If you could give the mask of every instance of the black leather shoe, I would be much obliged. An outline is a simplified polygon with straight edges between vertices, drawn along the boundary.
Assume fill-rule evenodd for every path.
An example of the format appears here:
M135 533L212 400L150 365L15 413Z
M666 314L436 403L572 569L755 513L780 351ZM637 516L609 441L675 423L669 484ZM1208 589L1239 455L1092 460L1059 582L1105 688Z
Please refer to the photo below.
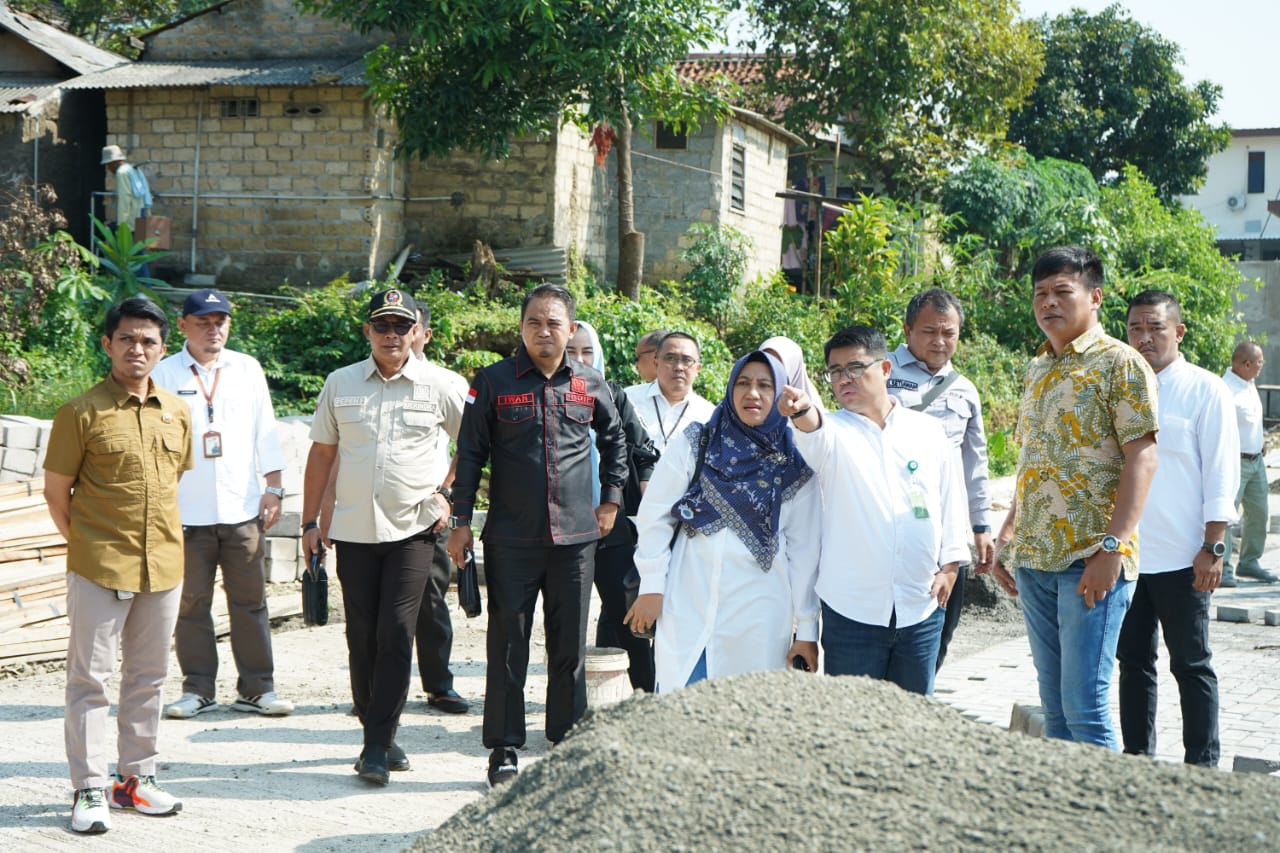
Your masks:
M444 712L454 714L463 714L469 710L469 702L462 697L453 688L443 693L428 693L428 705Z
M517 754L515 749L508 747L500 747L492 750L489 761L488 784L491 789L514 781L518 773L517 762Z
M378 785L385 786L389 784L389 774L387 760L387 749L379 745L366 745L355 765L355 769L360 778Z
M387 750L387 767L391 772L409 771L411 768L410 760L403 749L393 742Z

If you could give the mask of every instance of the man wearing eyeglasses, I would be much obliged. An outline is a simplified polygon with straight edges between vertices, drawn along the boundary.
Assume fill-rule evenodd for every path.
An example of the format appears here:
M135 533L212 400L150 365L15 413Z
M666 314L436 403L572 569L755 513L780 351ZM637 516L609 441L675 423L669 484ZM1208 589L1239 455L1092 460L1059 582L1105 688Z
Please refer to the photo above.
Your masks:
M625 392L643 423L656 449L660 452L664 451L668 441L691 422L705 423L715 409L714 405L693 390L700 368L700 351L697 341L689 334L677 331L665 334L657 351L658 365L656 381L628 387Z
M842 408L822 415L802 389L786 386L777 407L793 421L797 448L819 477L823 493L822 546L816 589L822 602L822 644L827 675L863 675L890 681L911 692L932 695L944 612L960 563L969 557L964 482L952 447L937 419L904 406L886 390L892 367L881 331L860 324L838 332L825 346L827 369L823 372Z
M415 628L438 532L446 527L451 508L439 477L440 431L457 438L464 401L462 386L448 370L413 356L412 345L418 330L417 303L406 292L392 288L372 295L362 331L371 344L371 358L330 373L320 394L311 430L312 443L304 473L303 534L306 553L319 553L323 549L319 520L331 471L338 460L328 538L337 545L337 575L343 591L352 693L356 714L362 724L364 747L354 768L360 777L374 784L387 785L390 770L409 770L409 759L394 740L408 691Z

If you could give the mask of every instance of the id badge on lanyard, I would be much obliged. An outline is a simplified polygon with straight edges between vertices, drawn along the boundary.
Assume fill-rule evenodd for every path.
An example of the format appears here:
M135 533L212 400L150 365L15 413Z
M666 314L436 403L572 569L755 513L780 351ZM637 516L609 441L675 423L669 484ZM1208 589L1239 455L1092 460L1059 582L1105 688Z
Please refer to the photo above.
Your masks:
M211 428L214 422L214 398L221 375L220 371L215 372L212 388L207 390L195 365L191 365L191 370L206 401L206 410L208 422ZM205 458L216 458L223 456L222 440L220 432L210 429L202 435L203 454Z

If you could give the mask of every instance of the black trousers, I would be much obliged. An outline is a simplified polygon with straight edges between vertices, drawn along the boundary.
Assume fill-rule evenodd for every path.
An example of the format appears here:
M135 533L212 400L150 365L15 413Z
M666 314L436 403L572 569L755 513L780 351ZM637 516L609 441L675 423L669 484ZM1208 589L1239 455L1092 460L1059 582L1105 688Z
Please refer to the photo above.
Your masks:
M437 536L417 621L415 634L418 669L424 691L430 694L442 694L452 690L454 681L449 667L453 637L451 618L446 599L446 593L453 576L453 566L446 549L446 536Z
M413 638L436 535L425 531L407 539L390 543L359 543L337 542L337 572L343 593L352 695L356 713L364 728L364 743L388 746L393 742L407 695L411 674Z
M601 600L601 611L597 625L596 646L625 649L629 657L628 673L632 687L652 693L654 689L655 673L654 654L651 641L635 636L622 621L626 611L624 580L633 567L635 546L627 542L596 548L594 584Z
M966 565L960 565L954 585L946 606L935 672L941 669L949 644L959 622L964 600L964 590L970 567Z
M1195 591L1193 568L1172 572L1140 575L1119 636L1116 656L1120 664L1119 708L1124 753L1154 755L1156 751L1157 673L1158 640L1157 623L1162 631L1170 662L1170 668L1179 688L1183 724L1184 762L1215 767L1220 759L1218 682L1212 666L1208 640L1210 593Z
M545 734L552 743L559 742L586 710L585 642L596 542L569 546L513 546L485 543L485 567L489 609L488 623L486 687L482 740L485 748L523 747L526 741L524 694L529 658L529 645L537 596L542 593L548 664Z

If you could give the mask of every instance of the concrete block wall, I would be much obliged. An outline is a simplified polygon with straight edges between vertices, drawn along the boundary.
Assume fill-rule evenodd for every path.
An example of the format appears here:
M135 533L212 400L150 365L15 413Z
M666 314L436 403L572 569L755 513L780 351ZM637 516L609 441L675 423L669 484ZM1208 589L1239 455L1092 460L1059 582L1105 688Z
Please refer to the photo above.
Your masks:
M728 123L728 134L721 151L725 190L721 196L720 221L745 233L753 241L746 274L748 280L778 269L780 265L784 211L784 201L775 194L786 189L788 147L784 141L756 125L735 120ZM738 211L730 209L730 194L728 190L732 152L731 141L745 147L745 211Z
M0 482L11 482L28 480L42 475L51 422L20 415L0 415Z
M554 235L553 240L556 246L576 248L578 258L602 271L607 268L610 245L616 242L616 228L612 233L608 229L610 207L616 205L616 172L613 159L607 159L603 167L596 166L594 149L589 145L589 138L574 125L566 125L560 130L556 147Z
M250 58L284 58L346 54L359 54L387 40L387 34L380 32L359 34L334 21L298 11L290 0L237 0L186 21L179 26L163 29L144 39L147 46L144 56L145 61L181 61Z
M636 228L645 234L645 280L679 279L689 266L679 259L680 252L688 243L686 232L694 222L714 223L719 220L721 208L727 208L727 187L722 176L727 176L727 166L721 169L724 128L706 124L696 133L688 134L686 150L656 149L653 142L655 129L651 121L647 137L637 129L633 136L633 149L639 156L632 157ZM610 231L616 232L616 209L610 213ZM610 261L610 268L616 275L616 245Z
M404 222L406 240L424 251L447 254L471 251L474 239L482 240L497 249L554 246L555 234L558 137L540 136L515 141L508 160L487 160L470 152L456 151L445 157L410 163L407 192L411 198L439 198L462 192L466 200L456 208L447 201L408 201Z
M172 218L172 255L156 266L187 271L192 251L193 195L198 209L194 272L215 275L219 284L247 289L271 289L286 280L296 284L324 283L345 273L358 280L371 276L402 241L396 206L377 199L388 194L391 137L385 120L370 107L359 87L214 87L208 91L197 89L110 90L107 94L108 143L121 144L133 163L143 163L157 198L154 212ZM258 117L219 118L219 101L234 98L258 98ZM321 114L291 113L296 105L321 108Z

